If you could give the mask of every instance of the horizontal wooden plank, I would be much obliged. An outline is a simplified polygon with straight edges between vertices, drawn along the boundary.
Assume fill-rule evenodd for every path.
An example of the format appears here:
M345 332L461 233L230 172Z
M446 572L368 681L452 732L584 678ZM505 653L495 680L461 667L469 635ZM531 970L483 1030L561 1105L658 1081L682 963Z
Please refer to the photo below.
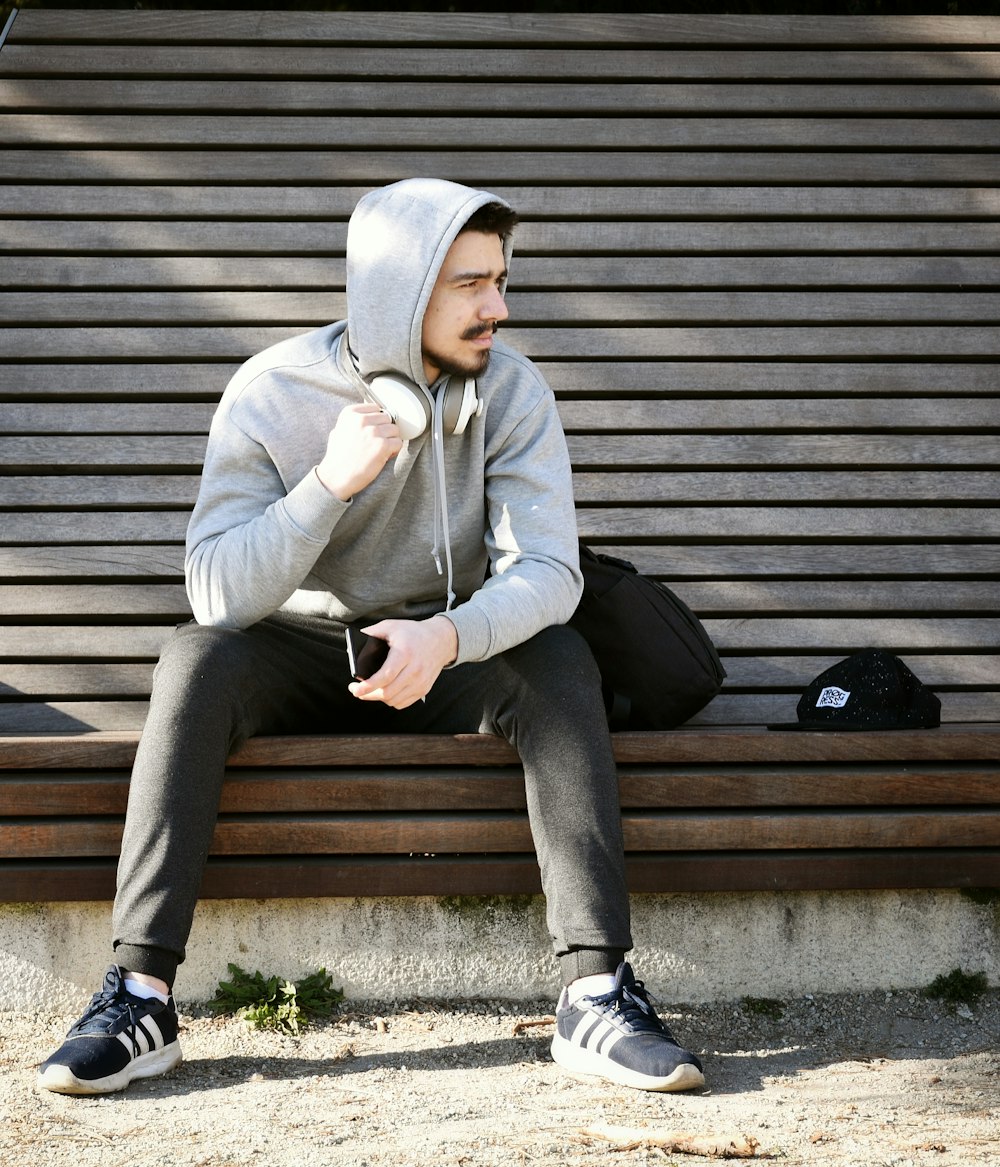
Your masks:
M812 581L683 582L675 584L675 590L701 616L735 613L760 614L776 612L822 614L837 612L870 613L985 613L1000 610L1000 595L995 580L964 582L950 579L941 581ZM121 619L136 616L158 619L169 616L181 620L190 618L190 608L182 584L142 584L77 583L57 584L0 584L0 612L7 618L22 619L46 616L71 620L77 617Z
M190 510L196 499L200 476L193 473L185 475L115 475L10 477L4 480L4 502L7 507L38 506L49 509L72 510L88 507L109 507L134 506L151 509L161 506Z
M922 396L928 394L995 394L1000 391L1000 367L992 363L957 360L918 364L912 360L851 362L753 361L721 361L621 360L610 363L599 360L539 361L540 369L557 394L587 394L599 396L655 394L672 399L680 394L739 394L746 405L759 394L789 395L796 399L815 394L842 397L853 394ZM0 363L0 392L14 400L22 397L52 399L90 395L112 395L119 399L171 399L180 396L216 401L237 366L233 361L155 363L121 362L109 357L112 363L79 363L73 357L61 364Z
M9 617L19 618L51 614L68 618L77 616L123 618L137 615L153 619L169 617L178 621L190 619L190 608L183 585L142 583L137 585L30 585L0 585L0 611Z
M690 721L693 726L707 728L796 723L796 707L798 694L775 694L763 692L744 693L724 691ZM942 720L954 724L977 723L1000 717L1000 691L957 690L940 694L942 702ZM841 655L854 651L855 645L838 650ZM876 640L865 647L877 647L883 645L883 640ZM904 655L910 652L909 646L896 646ZM108 720L108 728L117 727L117 723Z
M893 544L753 544L671 544L666 546L601 544L608 552L633 561L646 572L673 582L706 578L773 578L819 577L849 580L855 576L869 577L958 579L995 574L997 559L996 545L987 543ZM47 546L0 546L0 579L84 579L96 577L112 580L145 577L152 581L181 578L183 570L183 546L178 543L80 545L72 542Z
M811 187L739 186L644 186L576 184L571 186L515 185L499 181L490 190L510 202L524 220L567 218L621 219L630 217L703 219L724 216L729 220L751 217L780 218L972 218L988 218L1000 209L1000 191L987 187L864 187L819 185ZM255 185L252 181L238 186L123 186L110 175L105 185L8 185L9 217L138 218L295 219L346 220L370 186ZM343 284L343 266L322 261L327 283ZM520 258L517 280L525 279ZM560 257L561 270L566 270L567 258Z
M727 655L724 662L727 672L726 687L736 689L754 687L784 688L800 694L817 675L839 662L836 656L790 654L781 656ZM987 688L996 688L1000 679L1000 657L993 653L948 655L939 652L925 655L908 654L904 660L925 685L933 689L977 685Z
M683 322L716 324L843 323L993 322L1000 317L1000 294L981 290L965 292L906 292L895 290L864 292L801 291L655 292L605 290L589 292L510 292L506 299L512 320L522 323L572 324L583 320L667 325ZM148 323L208 325L214 323L292 324L318 327L347 315L346 294L338 292L230 292L157 290L144 292L132 291L124 301L119 292L0 292L0 314L8 324L139 325Z
M496 14L492 13L338 12L190 12L181 23L167 12L98 11L61 13L22 9L11 39L11 44L91 43L186 44L202 42L284 44L448 41L480 46L497 40L508 43L687 44L738 45L810 44L841 45L915 44L955 49L964 44L976 48L1000 39L996 18L977 16L890 16L720 15L633 13L624 22L618 14L568 13Z
M146 704L142 699L76 700L53 699L47 702L32 701L0 703L0 734L88 733L92 731L139 731L145 722ZM703 711L690 720L692 727L712 728L749 727L794 721L796 697L788 694L723 692ZM954 724L975 724L1000 718L1000 693L964 690L944 694L942 717ZM839 646L830 640L812 647L843 655L862 647L881 647L887 638L873 637L867 643L844 642ZM908 642L902 645L888 644L905 654L928 646ZM968 644L944 646L952 651L962 647L978 647ZM992 644L996 643L996 629L992 629Z
M1000 508L919 508L830 506L818 504L795 507L780 506L768 507L701 507L577 508L578 531L585 540L635 539L798 539L823 538L880 540L897 539L996 539L1000 534Z
M140 731L146 722L147 700L139 695L115 695L100 699L93 697L52 698L43 700L29 698L0 704L0 735L20 734L87 733L98 731ZM690 719L691 728L719 729L795 723L797 694L756 691L741 692L725 689L710 705ZM1000 694L997 690L957 689L942 692L942 717L946 723L956 725L977 724L1000 716ZM846 644L841 647L822 646L829 653L842 655L855 651L857 644ZM912 654L910 646L898 646L901 652ZM880 640L869 647L883 644Z
M110 77L218 79L229 78L308 80L359 78L377 79L442 77L450 82L494 78L509 80L585 80L614 76L623 82L727 80L806 81L956 81L995 80L1000 74L1000 55L995 50L995 23L978 26L993 31L992 42L980 40L971 52L964 52L946 36L928 50L843 49L833 52L808 48L797 40L794 49L724 49L717 32L710 49L606 48L506 48L507 30L496 48L480 34L473 49L415 45L242 45L219 46L187 43L169 46L154 42L135 48L105 44L85 45L50 43L39 49L18 39L17 22L0 61L0 75L15 77Z
M858 252L870 254L947 252L955 255L996 251L1000 245L1000 224L993 221L908 220L875 222L855 220L736 221L732 222L613 218L589 222L584 230L573 221L529 221L518 227L517 252L585 254L595 252L692 254L702 252L729 254L744 252ZM8 220L0 245L4 251L71 255L75 253L125 251L131 254L257 253L343 255L346 244L346 223L340 221L280 220L245 222L160 219L22 219Z
M595 154L583 151L507 150L298 150L108 150L11 148L5 151L5 174L11 182L108 182L110 177L127 183L178 182L294 184L316 182L380 185L417 174L442 177L477 187L505 183L595 183ZM600 156L600 173L609 175L614 185L625 183L821 184L840 186L852 183L945 185L965 187L991 186L1000 180L1000 158L987 153L840 152L835 155L816 150L767 153L748 151L608 151Z
M638 502L672 502L677 505L721 501L738 503L771 502L851 503L856 502L903 502L916 499L938 502L964 500L995 501L998 485L994 471L925 471L919 470L897 471L784 471L778 478L766 470L762 472L578 472L572 477L577 505ZM47 480L38 480L37 488L29 489L30 496L41 502L53 488ZM15 504L21 495L17 479L10 479L10 502ZM65 480L80 483L80 501L88 499L87 480ZM71 499L73 487L67 487L66 497ZM53 494L52 502L58 501L62 492Z
M928 539L952 546L956 538L977 543L996 539L997 509L961 508L838 507L835 511L812 504L795 507L750 506L737 509L720 503L713 507L663 505L643 508L579 507L576 513L582 538L597 545L635 541L643 546L630 553L648 563L646 542L653 538L693 544L736 540L751 541L795 540L807 545L825 539L865 542L869 564L884 563L887 569L910 574L927 574L912 546L928 547ZM186 510L10 512L4 516L4 538L7 545L112 544L183 542L190 513ZM774 562L809 563L811 548L777 552ZM673 573L681 573L681 557L690 553L671 549ZM843 550L846 572L859 571L853 555ZM707 554L720 566L726 562L725 553L717 548ZM894 549L879 546L885 539L901 544ZM757 552L739 552L748 561Z
M1000 459L1000 435L985 433L924 434L847 432L843 432L770 434L757 432L712 434L700 433L569 434L567 440L573 464L578 467L703 466L762 466L829 465L916 466L995 465ZM14 470L19 468L62 467L194 467L200 470L206 443L205 435L51 435L41 434L0 437L0 464Z
M957 325L879 326L671 327L625 327L577 322L579 326L562 328L505 326L502 337L532 360L597 358L605 361L668 358L720 360L795 358L882 361L888 358L945 360L1000 357L1000 328ZM303 330L295 327L239 326L234 324L203 328L162 326L106 328L0 328L0 346L10 359L91 360L242 360Z
M916 809L803 811L725 812L622 810L622 827L627 851L768 850L858 847L993 847L1000 831L1000 811L983 809L965 810L937 807L930 811ZM320 815L220 816L210 852L216 855L475 853L534 852L526 813L482 811L463 814L445 813ZM25 859L109 856L119 852L122 827L117 820L101 818L84 821L69 819L0 820L0 857Z
M107 433L111 432L148 434L187 433L207 434L215 408L214 404L197 402L136 404L116 402L77 402L65 404L43 402L28 404L9 403L4 406L4 431L10 434L27 433L71 434L76 433Z
M41 702L0 703L0 734L86 733L96 730L115 730L138 731L144 726L148 705L142 698L132 700L87 701L83 700L56 700Z
M989 804L998 800L998 778L994 771L972 766L927 765L888 770L854 765L843 767L817 765L809 767L732 768L720 771L707 767L624 767L620 774L621 805L626 808L719 808L888 806ZM445 771L365 770L229 770L219 806L222 813L265 813L396 812L446 810L525 810L524 778L518 766L498 770L453 768ZM5 817L92 816L124 816L128 794L128 772L5 772L0 782Z
M83 512L12 512L4 515L4 541L9 545L50 545L91 543L116 544L120 549L137 544L159 544L169 540L182 545L185 538L190 514L189 509L147 512L121 511Z
M994 848L925 849L741 853L731 852L626 855L626 872L633 893L775 890L828 890L931 887L975 888L996 886L1000 880L1000 851ZM516 895L541 893L537 860L526 856L297 857L260 860L210 857L199 894L203 898L240 898L407 895ZM51 860L35 862L7 862L0 871L0 902L74 901L112 899L115 887L114 860Z
M952 359L961 354L968 358L1000 356L1000 328L928 325L921 327L897 326L792 327L782 326L695 328L670 327L628 328L608 325L600 328L566 329L514 326L504 331L504 339L534 359L559 357L648 358L685 356L700 359L800 357L878 359L894 356L903 358ZM126 337L141 330L119 330Z
M1000 761L1000 723L968 726L944 725L934 730L777 733L758 727L722 729L683 728L663 733L633 731L611 734L618 764L655 764L700 765L755 762L770 763L864 763ZM242 768L294 766L329 767L334 747L339 766L505 766L517 763L515 752L502 739L489 735L395 735L356 736L293 735L255 737L243 745L230 760L230 766ZM130 769L134 761L139 732L99 732L9 736L0 738L0 770Z
M639 287L677 289L728 288L732 289L813 288L825 290L892 289L899 291L996 285L996 262L993 256L948 255L915 257L890 255L862 256L729 255L724 257L615 255L525 256L517 253L513 291L580 288L603 289L608 292ZM10 289L75 291L186 289L198 291L268 288L316 289L325 293L344 288L346 261L338 257L226 256L143 256L121 253L109 256L49 255L8 255L4 261L5 283ZM105 206L108 196L105 188L95 188ZM38 209L29 196L21 205ZM115 202L128 188L117 187Z
M671 581L716 576L748 578L784 576L821 576L848 579L854 576L872 576L959 578L972 574L992 576L996 569L996 544L921 543L917 555L912 544L776 544L772 543L722 544L674 543L662 546L616 542L602 545L601 549L632 561L643 571Z
M577 518L580 536L592 543L659 540L702 542L730 540L796 540L804 542L832 539L872 542L909 540L914 545L933 540L951 544L956 539L978 541L997 539L1000 511L996 508L863 506L810 504L795 506L727 506L721 502L714 506L578 507ZM8 545L50 543L158 543L169 538L180 542L185 536L189 515L188 509L155 511L10 512L4 518L4 537ZM910 573L920 569L919 553L909 551ZM873 562L879 551L870 551Z
M1000 123L992 118L781 117L628 116L602 117L575 115L556 117L509 114L490 123L490 145L495 150L535 148L617 149L626 140L633 149L668 150L789 150L802 148L908 150L987 150L996 145ZM202 113L176 116L149 114L0 114L0 145L72 147L79 149L135 149L139 147L329 149L461 148L481 133L482 117L477 115L418 115L309 117L281 114L259 117Z
M0 682L0 697L8 699L30 697L52 698L57 697L135 697L148 698L152 684L153 661L144 664L113 662L98 664L51 664L25 663L5 664Z
M61 626L55 636L51 625L9 624L0 629L0 647L3 657L33 661L79 658L156 661L174 626L172 622L155 623L121 625L69 624Z
M24 465L77 466L88 465L108 467L122 465L156 465L201 468L207 439L205 435L180 435L158 434L153 436L109 435L105 436L49 435L0 437L0 464L11 466Z
M26 577L34 579L55 578L125 578L144 577L149 580L182 578L184 553L181 544L161 544L152 546L130 545L124 547L100 546L0 547L0 579Z
M879 429L914 432L926 427L938 433L951 429L987 429L1000 427L1000 413L994 401L948 397L921 398L915 395L903 404L896 398L831 398L812 400L747 398L687 400L666 397L648 400L575 400L560 402L559 413L566 431L680 431L699 432L753 430L864 430ZM928 496L914 492L910 498L922 499ZM122 409L121 404L108 409ZM14 413L12 425L18 424Z
M577 505L650 502L703 505L710 502L839 504L893 502L907 503L916 498L937 503L966 501L997 502L997 483L994 471L866 471L789 471L776 478L766 467L759 472L730 471L722 472L577 472L572 479ZM41 507L50 510L130 507L149 509L165 506L190 509L196 499L199 475L55 475L11 477L4 480L5 507Z
M134 664L110 660L104 663L5 663L0 690L0 697L13 698L148 697L152 684L153 662ZM724 661L727 672L726 689L765 688L801 691L821 672L837 663L837 657L795 654L784 656L727 656ZM932 688L969 686L996 687L1000 671L1000 659L994 654L910 656L907 663L918 672L923 683ZM688 601L698 597L689 584L684 592Z
M901 409L905 407L905 429L910 433L925 429L930 431L1000 429L1000 414L994 401L959 397L910 397L903 407L897 398L889 396L882 399L862 397L807 399L770 398L686 400L682 398L569 400L559 402L559 414L566 432L728 432L748 430L901 430ZM67 403L43 401L24 404L14 402L4 405L4 432L9 435L47 434L69 436L77 434L208 434L215 404L199 402L167 403L75 402ZM914 490L909 497L919 500L929 497ZM640 489L633 497L645 497Z
M845 653L860 648L881 646L895 651L992 650L999 639L996 619L943 614L933 620L918 615L910 619L886 616L871 619L843 615L833 618L813 614L806 616L740 618L708 617L704 623L718 646L725 651L762 653L783 652L832 652L842 646ZM83 658L131 660L148 660L157 657L173 624L67 624L60 626L57 637L47 625L9 624L3 628L2 656L9 659L41 660Z
M948 464L974 466L996 463L1000 447L989 432L978 434L942 434L936 439L921 434L805 433L774 435L764 433L730 434L687 433L673 438L671 434L569 434L567 440L574 466L659 466L703 466L710 463L779 466L789 467L805 463L828 466L839 463L849 466L944 466ZM72 455L72 438L52 439L66 445L68 454Z
M870 619L850 617L827 618L823 616L785 617L776 620L765 616L754 619L709 618L704 622L718 647L731 651L831 651L837 646L844 646L845 652L868 647L881 647L897 652L946 650L960 648L993 649L1000 631L994 620L943 615L939 617L882 617ZM763 716L762 721L775 720Z
M8 110L137 113L232 113L268 116L298 112L316 114L477 112L488 107L495 113L600 113L618 115L624 110L660 115L785 114L792 112L805 115L860 114L915 116L919 112L938 115L996 113L1000 90L996 84L750 84L702 83L697 85L603 81L593 77L588 85L528 81L506 85L471 80L460 85L412 80L372 84L364 80L326 82L259 80L204 81L182 80L138 80L112 77L107 79L37 80L0 81L0 107Z

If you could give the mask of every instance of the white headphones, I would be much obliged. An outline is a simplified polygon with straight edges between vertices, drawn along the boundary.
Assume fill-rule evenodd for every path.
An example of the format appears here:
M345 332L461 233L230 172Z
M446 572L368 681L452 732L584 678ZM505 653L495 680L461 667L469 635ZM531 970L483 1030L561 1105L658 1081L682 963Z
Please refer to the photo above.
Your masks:
M416 438L426 430L432 419L431 401L427 393L418 386L397 374L381 374L368 383L367 395L392 418L404 440ZM478 397L475 380L452 378L437 392L444 397L441 404L444 434L462 434L472 417L481 415L483 401Z

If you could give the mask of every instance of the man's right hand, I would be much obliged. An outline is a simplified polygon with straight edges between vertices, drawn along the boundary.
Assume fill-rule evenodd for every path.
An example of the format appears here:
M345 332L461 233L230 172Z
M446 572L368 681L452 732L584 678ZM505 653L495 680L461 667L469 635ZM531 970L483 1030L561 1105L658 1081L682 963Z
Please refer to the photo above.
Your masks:
M374 404L359 403L347 406L342 410L329 437L324 457L317 467L317 474L321 482L330 493L345 502L375 479L389 460L397 455L402 447L402 440L398 428L389 415Z

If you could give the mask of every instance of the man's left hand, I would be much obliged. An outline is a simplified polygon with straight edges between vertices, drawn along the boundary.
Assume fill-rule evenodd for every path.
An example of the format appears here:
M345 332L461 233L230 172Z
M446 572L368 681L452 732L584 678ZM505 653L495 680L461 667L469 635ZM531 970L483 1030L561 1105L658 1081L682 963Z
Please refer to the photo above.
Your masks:
M352 682L349 691L360 700L381 701L395 709L404 709L425 697L444 668L455 660L458 652L458 637L456 628L446 616L437 615L427 620L384 620L363 629L366 634L386 640L389 645L389 654L380 669L366 680Z

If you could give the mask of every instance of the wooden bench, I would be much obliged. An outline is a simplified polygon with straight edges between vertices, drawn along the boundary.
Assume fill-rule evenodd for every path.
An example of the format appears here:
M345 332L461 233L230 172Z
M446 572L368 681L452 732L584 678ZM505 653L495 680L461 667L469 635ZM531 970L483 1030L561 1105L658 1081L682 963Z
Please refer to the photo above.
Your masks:
M706 621L730 672L724 692L686 728L665 734L616 734L630 875L635 891L1000 886L1000 733L997 248L1000 19L870 18L25 11L13 17L0 53L4 197L0 462L5 476L0 564L0 899L102 899L110 896L129 773L156 657L172 625L187 618L181 547L213 407L236 365L271 342L343 315L345 221L362 191L410 174L437 174L504 193L522 212L506 336L539 363L558 396L574 463L581 535L667 580ZM233 758L205 896L525 894L539 890L516 758L494 738L315 738L258 738ZM771 733L768 722L793 720L797 695L824 667L867 645L896 651L943 700L941 730L866 734Z

